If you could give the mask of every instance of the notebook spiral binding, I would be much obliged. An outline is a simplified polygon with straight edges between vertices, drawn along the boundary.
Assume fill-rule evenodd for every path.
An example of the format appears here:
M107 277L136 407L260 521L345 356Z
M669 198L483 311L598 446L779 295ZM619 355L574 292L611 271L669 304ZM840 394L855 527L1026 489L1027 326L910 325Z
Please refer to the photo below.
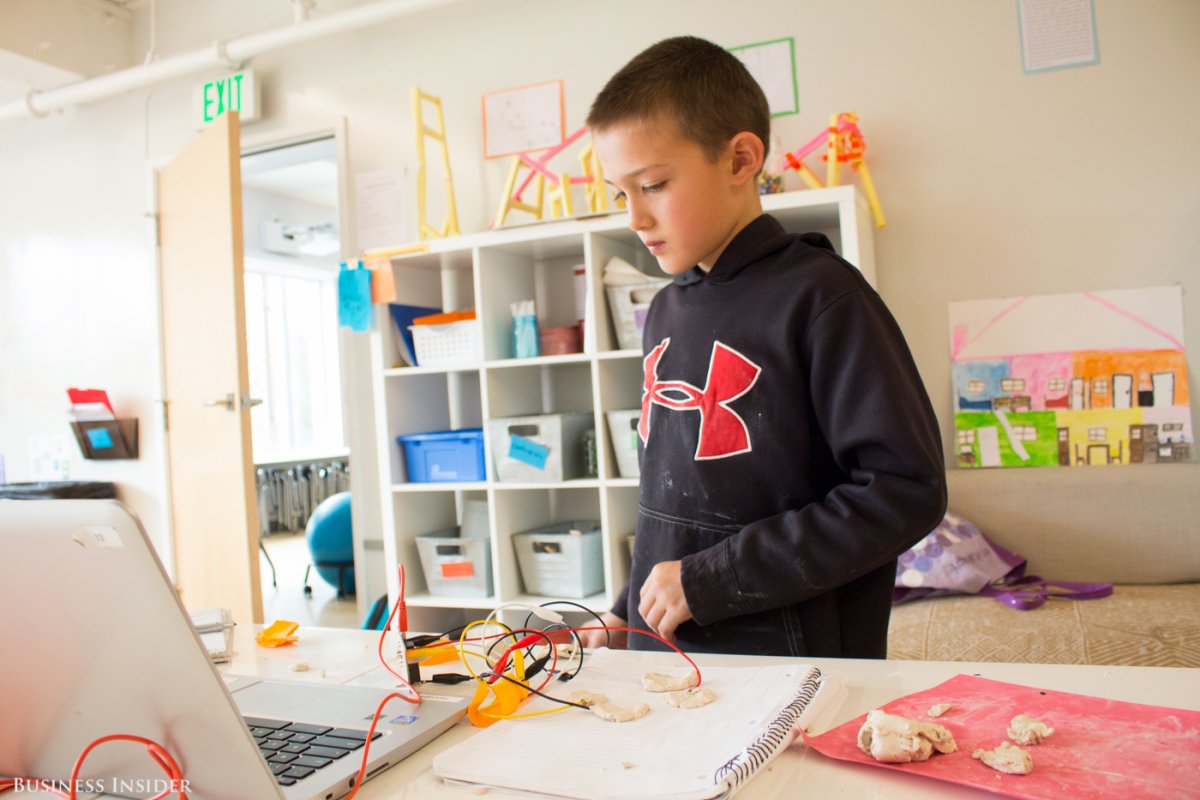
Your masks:
M735 789L756 774L758 770L779 752L793 738L797 722L820 688L822 676L820 670L814 667L793 699L781 709L762 735L737 755L718 768L714 774L714 784L726 782L731 789Z

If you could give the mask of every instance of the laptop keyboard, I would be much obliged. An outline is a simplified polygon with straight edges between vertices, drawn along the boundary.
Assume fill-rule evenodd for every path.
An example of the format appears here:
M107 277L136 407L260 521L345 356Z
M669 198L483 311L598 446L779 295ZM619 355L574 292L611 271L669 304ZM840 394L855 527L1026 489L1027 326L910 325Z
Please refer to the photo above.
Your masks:
M367 738L368 730L346 729L245 716L243 718L279 784L289 786L311 775L316 771L362 748ZM376 732L371 740L377 739L383 734Z

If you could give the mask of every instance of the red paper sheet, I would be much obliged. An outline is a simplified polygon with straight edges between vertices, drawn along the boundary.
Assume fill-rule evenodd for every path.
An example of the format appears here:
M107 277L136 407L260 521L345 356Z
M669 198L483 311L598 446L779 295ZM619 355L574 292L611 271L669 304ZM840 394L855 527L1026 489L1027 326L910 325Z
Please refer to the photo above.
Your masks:
M804 738L811 748L832 758L907 772L1028 800L1098 799L1133 800L1171 800L1200 797L1200 712L1110 700L959 675L931 689L902 697L882 707L889 713L941 724L953 733L959 750L951 754L936 754L926 762L884 765L861 751L855 742L866 714L819 736ZM1051 726L1056 732L1038 745L1026 748L1033 760L1033 772L1025 776L1002 774L970 756L979 747L990 749L1007 739L1006 731L1013 716L1027 714ZM937 703L951 703L954 707L939 719L928 718L927 710Z
M94 389L81 389L72 387L67 389L70 402L74 405L89 403L101 403L107 408L110 413L114 413L106 393L104 390Z

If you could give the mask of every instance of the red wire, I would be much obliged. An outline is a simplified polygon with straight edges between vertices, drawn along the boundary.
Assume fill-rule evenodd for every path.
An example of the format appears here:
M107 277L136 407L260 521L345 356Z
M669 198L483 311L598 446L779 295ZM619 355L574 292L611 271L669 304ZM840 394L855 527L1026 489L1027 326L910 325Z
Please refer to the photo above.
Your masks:
M419 701L415 701L401 693L390 693L379 703L372 720L364 746L362 760L352 790L343 800L353 800L362 784L367 765L370 745L378 722L385 706L389 701L395 698L403 699L410 703Z
M547 633L541 629L531 628L518 628L504 634L489 638L497 638L527 632L531 632L529 636L524 637L505 650L496 663L493 672L504 672L509 656L515 651L526 647L548 638ZM549 667L546 671L544 681L538 686L536 691L540 691L546 687L553 678L557 664L557 648L552 646L550 650L551 661ZM488 682L493 684L501 679L494 675Z
M697 677L697 687L701 684L702 676L698 665L681 649L661 636L649 630L618 626L591 626L568 629L575 632L592 631L624 631L630 633L635 633L651 637L656 639L669 647L682 657L691 666Z
M384 641L394 619L399 611L401 631L397 634L403 637L407 631L407 614L405 598L405 587L406 583L404 565L399 566L399 596L390 613L381 632L378 644L378 657L385 669L396 678L411 692L412 696L397 695L415 705L421 702L419 693L406 678L395 671L386 660L383 654Z
M115 741L127 741L144 744L151 757L164 769L171 781L171 786L150 800L162 800L172 794L172 787L177 787L179 800L186 800L185 785L182 770L167 750L161 745L154 741L140 736L128 734L114 734L98 738L85 747L77 759L71 774L67 797L71 800L76 800L77 794L78 776L84 762L92 750L104 743Z
M362 760L351 791L344 800L352 800L362 784L367 765L372 738L385 706L392 699L399 698L413 705L420 705L421 696L408 680L393 669L383 655L383 645L394 618L399 613L399 634L402 638L407 633L407 614L405 598L406 577L403 563L399 567L399 595L382 629L378 644L378 656L384 668L402 683L412 694L390 693L381 700L374 714L363 749Z

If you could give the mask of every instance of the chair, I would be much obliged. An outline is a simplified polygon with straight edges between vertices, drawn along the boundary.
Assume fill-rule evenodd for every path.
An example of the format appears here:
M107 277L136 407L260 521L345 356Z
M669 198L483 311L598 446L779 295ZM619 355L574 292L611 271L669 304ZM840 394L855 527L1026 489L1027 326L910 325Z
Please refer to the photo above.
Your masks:
M306 525L306 539L312 563L306 568L304 583L304 593L311 596L312 590L308 583L311 570L315 565L319 577L336 588L338 600L355 593L354 561L350 497L350 492L339 492L323 500L314 510Z
M361 630L371 630L382 631L387 621L389 613L388 597L386 594L379 597L372 605L365 616L361 626Z

